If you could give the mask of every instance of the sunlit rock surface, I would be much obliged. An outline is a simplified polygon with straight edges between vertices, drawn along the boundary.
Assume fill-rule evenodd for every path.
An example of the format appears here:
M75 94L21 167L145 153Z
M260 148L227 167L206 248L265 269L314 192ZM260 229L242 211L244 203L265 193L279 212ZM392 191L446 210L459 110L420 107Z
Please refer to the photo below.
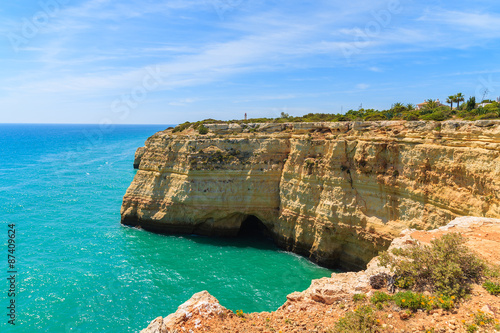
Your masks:
M431 229L444 225L457 216L500 217L500 120L428 122L421 121L258 124L208 124L209 134L203 135L192 129L176 133L169 130L156 133L137 151L133 166L139 169L124 197L121 211L123 224L140 227L157 232L231 236L237 235L245 221L260 222L280 247L306 256L323 265L351 270L363 268L381 250L385 249L404 228Z

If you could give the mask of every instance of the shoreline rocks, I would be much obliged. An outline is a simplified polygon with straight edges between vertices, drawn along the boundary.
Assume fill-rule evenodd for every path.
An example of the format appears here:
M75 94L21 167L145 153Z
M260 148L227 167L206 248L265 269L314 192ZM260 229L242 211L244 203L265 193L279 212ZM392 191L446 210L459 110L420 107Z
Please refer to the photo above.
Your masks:
M195 294L174 313L165 318L159 317L152 321L141 333L164 333L190 331L199 332L205 331L214 332L236 331L245 332L261 332L265 328L287 324L285 328L293 324L293 329L299 328L298 332L310 324L317 332L330 332L336 320L350 308L357 307L352 301L355 294L372 295L375 289L370 285L370 277L389 272L388 269L379 265L378 256L369 262L367 269L359 272L333 273L331 277L313 280L310 287L304 291L289 294L285 303L274 312L264 313L246 314L249 324L242 318L237 319L233 312L224 308L206 291ZM490 263L498 265L500 260L500 219L494 219L474 217L459 217L444 226L434 230L422 231L407 229L391 242L390 249L406 247L417 242L427 243L445 233L457 232L463 235L467 241L466 245ZM406 311L384 309L387 327L394 331L397 325L401 328L396 332L414 332L421 331L418 327L448 328L452 322L452 332L466 332L458 323L470 318L470 314L481 306L481 311L494 317L500 314L500 300L494 296L488 296L476 286L473 293L462 306L447 313L437 309L427 314L421 313L409 316ZM486 297L493 298L491 303ZM197 309L212 309L201 311ZM283 332L292 331L284 329Z
M202 291L195 294L187 301L178 307L176 312L164 318L160 316L153 320L147 328L141 330L141 333L168 333L173 331L176 326L181 326L188 321L192 321L195 328L200 328L202 320L206 320L215 316L222 317L228 316L231 312L219 304L218 300L206 291Z

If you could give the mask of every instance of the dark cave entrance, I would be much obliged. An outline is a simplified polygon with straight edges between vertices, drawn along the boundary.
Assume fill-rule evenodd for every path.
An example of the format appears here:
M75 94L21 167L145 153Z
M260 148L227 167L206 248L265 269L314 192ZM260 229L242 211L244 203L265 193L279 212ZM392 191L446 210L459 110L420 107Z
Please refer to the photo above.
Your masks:
M267 239L272 241L273 239L272 235L270 231L264 224L260 219L253 215L249 215L241 224L240 228L238 232L237 237L243 238L262 239Z

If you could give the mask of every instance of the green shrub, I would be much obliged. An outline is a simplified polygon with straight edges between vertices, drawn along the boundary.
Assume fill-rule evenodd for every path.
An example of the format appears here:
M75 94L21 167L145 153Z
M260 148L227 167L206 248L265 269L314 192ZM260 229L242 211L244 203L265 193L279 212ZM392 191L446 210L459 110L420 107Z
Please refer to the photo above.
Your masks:
M500 104L497 102L493 102L489 104L488 104L483 107L485 111L485 113L492 112L498 112L500 109Z
M376 291L373 295L370 300L376 307L377 309L381 310L384 306L385 305L389 304L389 302L393 300L393 297L390 295L386 293L378 291Z
M394 301L399 307L415 311L419 309L430 310L435 306L433 306L434 302L431 298L419 293L415 293L411 291L407 291L405 292L400 292L394 295Z
M393 300L393 297L390 295L384 292L378 291L376 291L373 295L370 300L373 304L381 303L385 303Z
M490 315L479 310L475 313L471 314L473 321L471 322L462 321L465 327L466 332L472 333L477 331L480 327L488 332L492 332L492 329L497 330L500 328L493 316Z
M495 119L499 117L500 113L500 112L490 112L483 115L477 117L477 120L486 119Z
M402 276L398 278L395 284L398 288L403 289L410 289L414 286L416 282L413 276Z
M420 113L417 111L412 111L408 112L404 112L403 115L403 119L408 121L412 121L419 120L420 118Z
M202 124L198 127L198 133L204 135L208 133L209 131L209 129L205 126Z
M456 297L455 296L435 295L430 295L430 296L410 291L396 293L393 298L396 304L402 308L405 308L410 310L415 311L420 309L428 311L433 309L440 308L446 310L450 310L455 307L456 303L455 301Z
M361 293L357 294L354 294L353 296L353 300L356 302L365 300L366 296L365 294Z
M445 310L450 310L454 308L456 304L455 300L455 296L449 296L441 294L439 298L438 296L435 301L436 306Z
M190 122L186 122L184 123L179 125L174 128L173 130L174 134L176 132L181 132L188 128L192 125Z
M428 114L424 115L420 118L423 120L427 120L442 121L448 118L446 116L443 112L439 110Z
M468 323L464 324L465 326L466 332L469 333L473 333L477 331L478 327L474 324L469 324Z
M432 241L430 246L417 244L404 249L397 249L393 251L394 257L384 253L380 256L382 266L389 266L396 276L396 286L406 289L414 289L418 291L427 290L448 296L462 297L471 292L471 283L479 283L486 267L484 263L470 250L465 246L463 237L456 233L451 233Z
M469 112L476 108L476 102L475 97L470 97L466 103L466 111L470 111Z
M349 312L336 323L334 328L334 332L341 333L366 333L379 332L378 327L379 321L375 317L373 310L370 306L362 306L354 311Z
M500 284L487 280L483 285L484 288L492 295L496 295L500 294Z
M467 322L463 320L464 325L467 332L476 332L481 327L483 332L491 332L492 330L499 331L500 327L497 320L492 316L480 310L475 313L471 314L472 318L472 322Z
M492 279L498 280L500 277L500 266L496 265L492 265L494 266L488 266L485 270L485 277Z
M385 115L377 114L372 114L374 115L369 115L365 118L363 119L366 121L380 121L387 120L387 117L383 116ZM388 119L392 119L392 116L391 118Z
M480 310L478 310L474 315L474 323L479 326L486 326L494 323L495 322L494 317Z

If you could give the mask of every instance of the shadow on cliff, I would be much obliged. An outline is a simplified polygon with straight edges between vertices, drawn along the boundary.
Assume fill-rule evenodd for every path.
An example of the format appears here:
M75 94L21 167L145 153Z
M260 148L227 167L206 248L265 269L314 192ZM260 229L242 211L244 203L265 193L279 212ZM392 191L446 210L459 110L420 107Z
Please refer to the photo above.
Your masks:
M221 246L228 246L242 248L252 247L262 250L278 251L280 249L274 242L272 238L271 233L267 227L256 217L250 214L242 223L237 236L233 237L222 237L190 235L185 237L197 243Z

